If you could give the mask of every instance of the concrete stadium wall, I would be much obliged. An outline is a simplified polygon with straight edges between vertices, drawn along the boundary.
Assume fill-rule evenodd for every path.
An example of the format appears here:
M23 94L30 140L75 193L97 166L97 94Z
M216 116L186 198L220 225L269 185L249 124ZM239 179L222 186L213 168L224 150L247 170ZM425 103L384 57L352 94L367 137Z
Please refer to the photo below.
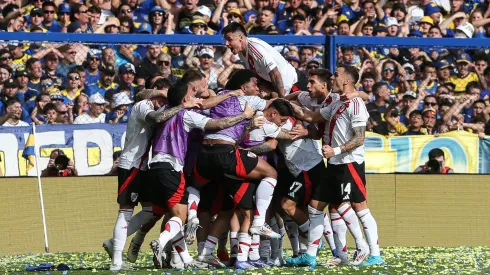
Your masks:
M378 223L381 246L490 246L490 175L368 175L368 200L370 208ZM116 192L116 177L80 177L76 178L43 178L43 187L50 251L55 252L103 251L101 245L103 240L112 236L113 226L117 215ZM33 178L0 178L0 228L2 232L0 240L0 255L24 253L37 253L44 252L44 242L37 180ZM153 230L146 239L149 241L158 235L157 230ZM353 245L353 241L349 241L349 246ZM150 248L145 245L145 250Z

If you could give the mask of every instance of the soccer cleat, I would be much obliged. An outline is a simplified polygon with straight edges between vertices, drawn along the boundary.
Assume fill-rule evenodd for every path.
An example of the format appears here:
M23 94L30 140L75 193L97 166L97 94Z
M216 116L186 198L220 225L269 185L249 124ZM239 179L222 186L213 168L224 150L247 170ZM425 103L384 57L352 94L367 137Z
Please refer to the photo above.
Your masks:
M173 252L169 254L165 254L167 255L167 260L170 259L170 261L166 264L172 268L177 269L182 269L186 268L186 266L182 260L182 259L178 253L177 252ZM163 252L166 253L167 253L167 251Z
M324 266L336 266L341 264L342 263L342 259L338 258L340 257L333 256L325 263L321 265Z
M250 227L249 231L251 235L258 235L269 238L276 239L280 239L281 237L281 235L273 231L269 225L265 224L261 226L254 226Z
M164 250L162 246L161 247L160 242L157 238L156 240L151 241L150 245L153 252L154 257L153 260L156 268L162 268L166 259L166 255L163 250Z
M129 265L123 262L122 263L121 265L117 265L111 264L110 269L110 271L116 272L123 271L132 271L136 270L136 269Z
M234 265L235 269L245 270L250 269L254 269L255 267L246 261L239 261L237 260Z
M193 217L189 217L188 220L186 227L185 237L185 241L187 245L191 245L194 241L196 238L196 234L197 230L199 227L199 219L195 216Z
M270 265L268 262L261 259L257 260L254 261L250 260L247 262L255 267L260 268L270 268L274 266L275 265Z
M369 254L369 248L367 244L362 244L364 245L359 246L353 254L352 260L351 264L357 266L360 264L364 261Z
M366 261L363 262L358 265L360 267L370 266L375 265L384 265L385 263L381 256L369 256Z
M317 264L316 257L312 256L307 253L304 253L299 256L295 258L290 258L286 259L286 263L289 265L296 266L307 266L311 268L315 268Z
M203 263L205 263L210 266L218 268L224 268L227 266L221 262L214 254L209 254L211 255L201 255L197 257L196 261Z
M280 267L284 265L284 261L282 257L283 256L275 258L273 259L271 259L267 262L269 263L273 266L278 267Z
M227 250L219 250L217 254L218 257L221 262L226 262L230 261L230 258Z
M201 262L194 260L192 262L185 264L185 268L193 268L198 269L209 268L209 265L206 263Z
M111 260L114 252L113 248L114 242L113 244L113 239L111 238L112 239L108 239L103 242L103 247L106 252L108 255Z
M135 263L138 257L141 246L141 244L139 244L131 240L130 246L129 246L127 254L127 258L129 262L134 263Z

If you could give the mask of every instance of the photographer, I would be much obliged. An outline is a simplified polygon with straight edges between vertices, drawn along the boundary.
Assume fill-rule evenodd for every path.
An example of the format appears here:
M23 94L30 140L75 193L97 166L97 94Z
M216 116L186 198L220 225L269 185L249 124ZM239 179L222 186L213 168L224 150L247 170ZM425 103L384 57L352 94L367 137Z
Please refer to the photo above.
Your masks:
M51 153L47 168L41 172L41 177L59 177L78 176L78 172L74 166L73 161L66 156L63 151L59 149L54 149Z
M428 153L429 161L424 165L419 166L417 169L415 169L414 173L433 173L437 174L438 173L443 174L454 173L453 169L447 166L445 166L445 157L444 153L441 149L437 148L434 148Z

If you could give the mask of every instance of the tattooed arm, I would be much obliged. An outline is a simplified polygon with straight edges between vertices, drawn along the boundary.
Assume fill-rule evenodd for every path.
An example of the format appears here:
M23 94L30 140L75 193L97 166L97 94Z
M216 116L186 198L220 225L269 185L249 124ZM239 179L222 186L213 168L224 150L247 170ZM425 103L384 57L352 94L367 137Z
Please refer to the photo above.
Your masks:
M291 140L295 139L296 136L292 134L289 131L282 129L281 130L277 136L276 139L281 140Z
M269 72L269 76L271 80L271 82L275 90L275 92L277 92L279 96L279 98L283 98L285 95L284 85L283 83L282 76L277 66L276 68L275 68Z
M206 124L204 128L204 130L219 130L227 128L232 126L246 119L248 119L254 116L255 112L255 110L248 106L248 102L245 107L244 113L233 116L226 117L219 119L210 119Z
M162 109L158 111L153 111L149 113L145 116L145 121L150 124L156 124L167 121L169 119L174 116L180 111L184 109L193 108L200 108L202 105L202 99L194 98L191 99L178 106L167 109Z
M264 143L245 149L252 152L256 154L257 155L263 155L267 153L275 150L277 146L278 142L276 139L270 139Z
M167 90L146 89L145 89L137 94L135 97L136 101L140 101L146 99L150 99L150 98L158 96L167 97Z
M341 152L343 153L351 151L363 145L364 143L366 127L364 126L360 126L358 127L354 127L353 130L353 137L347 142L343 145L340 146Z

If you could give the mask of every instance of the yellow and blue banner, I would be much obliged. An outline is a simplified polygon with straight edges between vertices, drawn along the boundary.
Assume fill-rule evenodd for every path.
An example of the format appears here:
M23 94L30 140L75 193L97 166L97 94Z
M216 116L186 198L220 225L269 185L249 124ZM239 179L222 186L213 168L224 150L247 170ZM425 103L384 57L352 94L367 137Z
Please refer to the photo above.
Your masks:
M28 161L26 169L27 172L33 168L35 164L35 137L32 128L31 128L22 155L22 157Z
M435 136L402 136L389 138L371 133L366 133L365 145L366 151L366 173L410 173L428 160L428 152L434 148L441 148L445 153L446 165L454 169L455 173L484 174L490 174L490 136L480 140L477 135L462 131L455 131ZM55 149L62 149L67 156L73 161L80 175L102 175L109 172L113 164L112 156L115 151L121 150L124 146L126 131L126 125L118 124L88 124L84 125L41 125L36 127L36 144L39 149L38 154L38 163L40 170L46 169L51 151ZM0 166L7 176L36 176L35 171L31 169L34 162L34 138L31 127L0 127ZM23 158L29 159L27 163Z

